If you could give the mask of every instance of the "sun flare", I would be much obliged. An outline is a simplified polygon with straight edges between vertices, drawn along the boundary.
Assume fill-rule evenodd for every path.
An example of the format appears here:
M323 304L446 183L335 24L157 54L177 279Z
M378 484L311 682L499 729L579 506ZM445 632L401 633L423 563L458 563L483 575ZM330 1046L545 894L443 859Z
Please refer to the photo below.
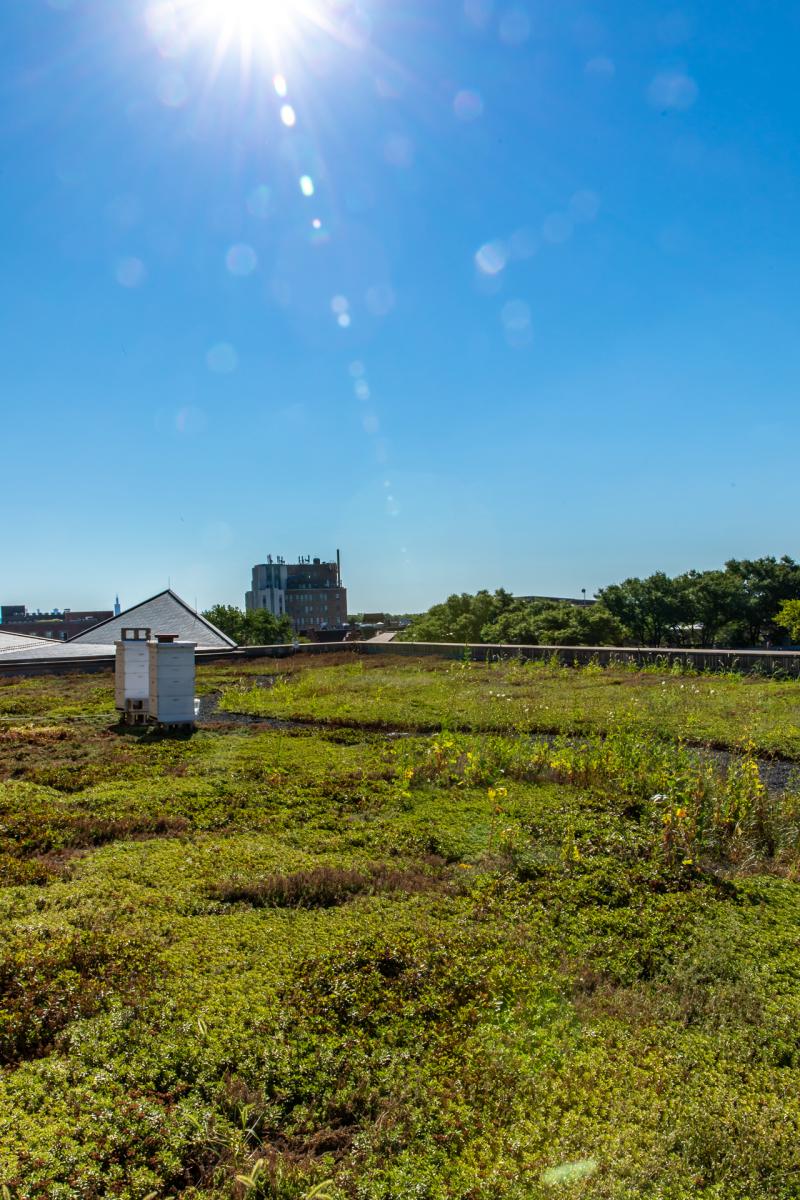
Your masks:
M303 26L309 23L319 24L316 6L309 0L195 0L197 23L205 31L225 46L238 42L241 47L251 53L264 49L274 51L302 36Z

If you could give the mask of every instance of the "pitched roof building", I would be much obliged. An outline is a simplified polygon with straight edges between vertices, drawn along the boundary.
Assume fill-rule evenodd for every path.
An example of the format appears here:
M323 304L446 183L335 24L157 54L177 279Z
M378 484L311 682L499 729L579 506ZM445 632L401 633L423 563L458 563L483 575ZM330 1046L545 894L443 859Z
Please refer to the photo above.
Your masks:
M37 649L42 647L53 648L55 643L50 639L18 633L10 633L0 628L0 654Z
M194 641L199 649L232 649L236 643L188 605L171 588L166 590L74 636L67 644L73 646L85 646L101 644L113 646L120 638L122 627L148 627L154 633L176 633L181 641Z
M113 658L115 654L115 641L120 640L122 627L148 627L152 634L164 633L177 634L180 641L193 641L199 651L225 651L235 648L236 643L188 605L169 588L157 595L80 633L67 641L0 632L0 664L22 664L44 661L60 662L66 659Z

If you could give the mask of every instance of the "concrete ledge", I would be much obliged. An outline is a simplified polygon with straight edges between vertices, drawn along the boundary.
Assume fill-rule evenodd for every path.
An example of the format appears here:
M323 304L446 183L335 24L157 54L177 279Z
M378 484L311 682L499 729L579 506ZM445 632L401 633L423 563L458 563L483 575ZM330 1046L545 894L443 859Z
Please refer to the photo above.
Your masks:
M430 655L452 659L467 659L480 662L519 659L530 661L543 661L555 659L567 666L624 664L662 667L667 671L676 664L697 671L729 672L800 677L800 651L661 648L648 647L534 646L394 642L386 644L354 643L361 653L389 653L417 657Z
M231 656L250 658L349 652L355 653L419 657L427 656L480 662L513 659L537 661L556 659L565 665L587 665L593 662L606 666L616 663L640 666L662 666L667 671L676 664L698 671L726 672L731 671L747 674L778 675L795 678L800 677L800 651L663 648L631 646L625 647L583 646L577 647L398 642L375 642L370 640L361 642L268 646L238 648Z
M16 658L12 661L4 661L4 656L0 653L0 677L29 677L41 675L63 675L73 673L89 673L115 669L115 655L111 654L44 658ZM197 662L205 662L219 658L228 659L240 652L236 650L222 651L212 649L196 651Z
M345 642L250 646L227 650L206 650L197 652L197 662L231 662L262 658L312 657L344 653L409 657L432 657L479 662L519 659L529 661L557 660L567 666L627 664L638 666L656 666L668 670L676 665L697 671L732 672L800 679L800 652L750 649L740 650L636 647L591 647L527 646L437 643L353 641ZM25 676L93 672L114 668L114 655L81 658L17 659L13 662L4 662L0 654L0 676Z

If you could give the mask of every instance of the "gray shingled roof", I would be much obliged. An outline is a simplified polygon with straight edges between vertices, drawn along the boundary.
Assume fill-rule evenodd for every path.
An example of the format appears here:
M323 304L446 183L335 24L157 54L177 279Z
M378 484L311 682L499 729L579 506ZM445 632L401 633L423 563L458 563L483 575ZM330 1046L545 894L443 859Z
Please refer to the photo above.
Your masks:
M162 633L177 634L181 640L195 642L199 649L230 649L237 644L189 606L169 588L161 593L74 636L66 645L87 648L92 645L102 644L107 647L120 639L122 627L148 627L153 634Z
M0 654L26 650L33 651L41 647L52 650L59 646L65 644L55 640L43 638L36 636L3 631L0 627Z
M92 644L80 646L59 640L35 639L26 639L26 644L4 652L0 651L0 664L12 663L25 663L29 661L75 659L82 659L107 656L113 658L115 654L115 644Z

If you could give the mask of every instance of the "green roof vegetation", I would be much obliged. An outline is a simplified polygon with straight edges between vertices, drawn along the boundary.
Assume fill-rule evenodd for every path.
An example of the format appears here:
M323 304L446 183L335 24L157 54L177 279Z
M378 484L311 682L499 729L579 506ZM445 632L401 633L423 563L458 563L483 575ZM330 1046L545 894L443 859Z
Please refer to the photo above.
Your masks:
M762 1200L799 1195L800 968L797 957L800 795L765 787L757 751L798 756L798 683L521 663L481 664L297 659L199 667L200 691L221 705L193 736L115 729L109 675L0 679L0 1191L16 1200L178 1200L526 1200L568 1196L603 1200ZM732 749L729 764L704 752L706 742Z

